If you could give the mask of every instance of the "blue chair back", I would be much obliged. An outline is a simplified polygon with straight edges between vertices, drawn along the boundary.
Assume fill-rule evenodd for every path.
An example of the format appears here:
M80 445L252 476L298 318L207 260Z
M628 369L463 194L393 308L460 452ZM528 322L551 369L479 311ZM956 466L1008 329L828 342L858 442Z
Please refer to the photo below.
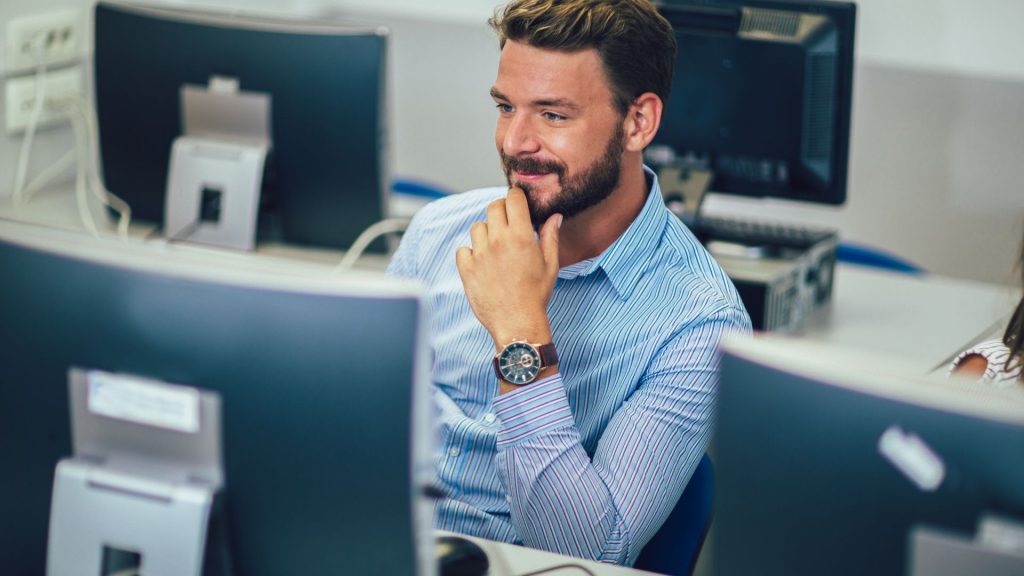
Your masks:
M869 246L844 241L837 246L836 257L837 261L915 275L925 274L925 270L916 264L897 255Z
M641 552L634 566L635 568L672 576L688 576L692 573L710 525L714 492L714 471L710 458L705 453L680 498L664 524Z

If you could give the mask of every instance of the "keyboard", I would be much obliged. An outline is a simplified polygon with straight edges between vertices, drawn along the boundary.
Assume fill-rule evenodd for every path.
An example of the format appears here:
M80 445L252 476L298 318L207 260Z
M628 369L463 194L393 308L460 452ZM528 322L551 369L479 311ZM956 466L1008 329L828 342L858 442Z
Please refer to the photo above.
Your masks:
M729 242L749 246L783 248L805 249L824 241L835 241L838 237L836 230L805 227L787 224L772 223L721 217L713 217L703 216L689 228L705 244L711 241Z

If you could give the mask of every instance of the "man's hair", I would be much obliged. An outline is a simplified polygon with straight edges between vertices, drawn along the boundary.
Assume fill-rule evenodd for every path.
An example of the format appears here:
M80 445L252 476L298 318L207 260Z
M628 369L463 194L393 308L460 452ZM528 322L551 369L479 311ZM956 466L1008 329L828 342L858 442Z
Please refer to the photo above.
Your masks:
M572 52L594 48L599 53L614 96L614 105L623 115L637 97L646 92L654 92L664 103L669 96L676 52L676 40L671 24L659 13L649 0L514 0L503 8L499 8L489 23L498 34L501 48L508 41L520 42L539 48Z

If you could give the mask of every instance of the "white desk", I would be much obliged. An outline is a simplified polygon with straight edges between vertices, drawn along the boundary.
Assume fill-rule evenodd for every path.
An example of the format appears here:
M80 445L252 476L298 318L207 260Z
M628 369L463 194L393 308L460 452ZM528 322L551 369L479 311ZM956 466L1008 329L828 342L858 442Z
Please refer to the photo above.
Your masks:
M324 248L302 247L276 243L261 243L254 252L248 252L184 242L169 243L162 236L156 224L133 221L129 228L127 242L134 244L148 244L165 249L190 254L195 258L210 263L278 271L284 273L329 273L343 258L344 251ZM37 193L30 202L16 207L8 198L0 198L0 226L6 221L36 225L88 234L80 218L72 190L66 186ZM90 196L91 209L102 236L117 237L116 222L105 220L104 209ZM383 271L389 259L381 255L364 254L357 263L356 268L367 271Z
M931 275L916 276L850 265L839 264L836 271L833 299L829 306L816 312L799 337L832 345L845 346L899 357L919 368L922 373L945 368L955 355L972 344L1002 331L1021 294L1019 288Z
M586 566L595 576L634 576L651 575L655 573L627 568L620 566L579 559L525 547L456 534L461 537L467 538L481 546L487 554L490 564L488 576L515 576L567 564ZM554 576L584 576L584 572L577 569L566 568L545 573Z

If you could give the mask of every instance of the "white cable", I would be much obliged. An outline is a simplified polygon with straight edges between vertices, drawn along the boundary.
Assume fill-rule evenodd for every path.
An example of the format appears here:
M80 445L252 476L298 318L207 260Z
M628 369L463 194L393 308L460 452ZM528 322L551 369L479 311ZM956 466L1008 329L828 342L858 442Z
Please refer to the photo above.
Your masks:
M32 45L32 54L36 64L35 85L35 93L33 107L25 131L19 156L12 193L12 200L15 205L22 204L23 190L27 176L28 168L36 129L44 107L46 92L46 63L45 59L46 35L41 34L34 37Z
M76 156L74 147L65 153L65 155L42 171L26 185L22 191L22 202L27 203L31 200L32 196L40 190L51 180L68 168L74 164Z
M86 130L83 119L76 112L69 115L75 135L76 144L75 148L77 159L75 194L79 212L83 224L87 230L95 236L99 235L96 225L88 205L86 152L87 140Z
M333 273L341 273L351 268L369 245L371 243L380 236L385 234L404 231L408 227L410 220L403 218L394 218L382 220L370 226L358 236L343 258L335 268Z
M106 189L99 176L98 131L96 127L97 123L94 114L94 108L85 104L82 100L76 98L73 102L73 106L85 121L87 144L87 171L89 179L90 187L96 197L106 206L117 212L119 216L118 223L118 231L122 239L126 239L131 217L131 208L123 199Z

